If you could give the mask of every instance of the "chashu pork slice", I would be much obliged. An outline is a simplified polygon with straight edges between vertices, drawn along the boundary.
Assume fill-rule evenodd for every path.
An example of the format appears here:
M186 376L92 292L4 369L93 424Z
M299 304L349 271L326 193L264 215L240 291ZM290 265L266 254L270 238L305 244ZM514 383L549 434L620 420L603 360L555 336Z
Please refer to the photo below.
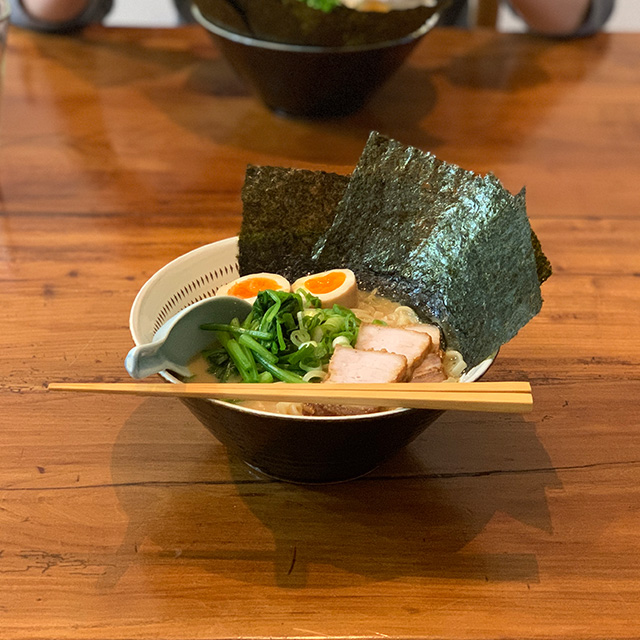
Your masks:
M434 382L443 382L448 378L444 372L440 355L436 353L429 353L423 361L413 372L410 381L413 382L429 383Z
M428 334L431 338L432 343L431 348L431 352L436 353L440 350L440 344L441 340L439 327L432 324L424 324L409 324L403 327L405 329L421 333Z
M324 382L329 383L385 383L402 381L406 378L407 366L407 359L404 355L383 351L371 351L341 346L337 346L328 366L328 376Z
M322 384L341 383L384 383L405 381L407 374L407 360L403 355L382 351L369 351L340 346L337 346L330 360L328 370L328 376ZM304 403L303 408L303 415L354 415L381 411L383 407L356 406L332 404Z
M355 347L357 349L388 352L402 355L407 359L408 377L410 377L415 368L422 362L431 350L432 344L431 338L428 334L382 325L364 323L360 326Z
M426 356L422 363L416 367L411 376L411 382L441 382L445 381L447 377L443 370L442 361L442 354L440 351L440 330L436 325L424 324L413 324L405 326L405 328L412 331L428 334L432 340L432 345L430 353Z

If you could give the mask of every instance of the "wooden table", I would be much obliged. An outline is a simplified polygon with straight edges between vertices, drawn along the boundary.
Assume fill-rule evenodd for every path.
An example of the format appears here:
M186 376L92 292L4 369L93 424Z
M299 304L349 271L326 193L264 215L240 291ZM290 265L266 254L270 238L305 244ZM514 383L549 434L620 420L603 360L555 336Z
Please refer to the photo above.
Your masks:
M14 29L10 36L1 118L0 288L2 368L0 399L0 638L17 639L290 637L533 638L624 638L640 636L640 102L640 35L600 35L592 39L561 42L488 32L435 31L428 36L403 68L358 115L339 121L308 122L275 117L248 95L202 30L191 27L172 30L91 29L76 38L39 35ZM544 287L544 310L505 347L487 379L530 378L536 406L529 416L448 413L396 459L359 481L324 487L296 486L258 478L233 457L177 401L49 393L43 386L50 381L126 381L122 360L131 346L127 312L140 285L167 261L197 246L238 233L241 213L239 194L247 162L350 172L372 128L478 172L493 171L514 191L526 184L531 221L556 270Z

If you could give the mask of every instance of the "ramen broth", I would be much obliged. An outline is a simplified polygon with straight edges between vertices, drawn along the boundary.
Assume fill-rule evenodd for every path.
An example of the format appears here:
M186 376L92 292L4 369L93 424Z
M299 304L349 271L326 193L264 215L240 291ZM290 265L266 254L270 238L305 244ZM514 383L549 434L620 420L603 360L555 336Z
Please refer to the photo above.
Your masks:
M240 403L243 407L274 413L283 413L291 415L302 415L302 404L287 402L275 402L252 400L245 400ZM219 381L215 375L208 371L209 365L206 359L202 354L197 354L189 363L189 369L193 372L193 377L189 378L189 382L200 383L217 383ZM236 380L230 380L230 382L241 382L239 378ZM281 382L276 382L272 384L288 384Z

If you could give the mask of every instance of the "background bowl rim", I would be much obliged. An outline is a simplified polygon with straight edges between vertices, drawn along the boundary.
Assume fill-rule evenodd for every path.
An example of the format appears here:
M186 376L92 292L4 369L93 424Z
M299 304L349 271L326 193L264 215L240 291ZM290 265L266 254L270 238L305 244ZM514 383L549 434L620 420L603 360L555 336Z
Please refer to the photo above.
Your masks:
M231 236L202 245L180 255L168 262L147 279L134 298L129 315L129 329L136 347L142 344L136 328L136 321L145 296L165 274L172 270L176 265L190 260L199 253L205 253L215 246L230 245L237 245L238 236ZM272 419L289 419L303 421L323 422L368 420L413 411L430 411L417 409L399 407L380 412L342 416L313 416L282 414L256 409L219 400L211 399L206 399L207 402L243 413L244 412L254 415ZM464 374L465 379L463 383L477 380L482 377L494 362L498 352L496 352L484 360ZM158 374L169 383L179 383L180 380L165 370Z
M195 3L191 3L191 12L197 23L216 36L250 47L290 53L322 54L333 53L353 53L371 51L387 48L391 48L415 41L431 30L437 24L441 14L437 11L433 14L419 27L405 36L391 40L387 40L359 45L351 45L331 46L292 44L267 40L241 34L230 30L206 18Z

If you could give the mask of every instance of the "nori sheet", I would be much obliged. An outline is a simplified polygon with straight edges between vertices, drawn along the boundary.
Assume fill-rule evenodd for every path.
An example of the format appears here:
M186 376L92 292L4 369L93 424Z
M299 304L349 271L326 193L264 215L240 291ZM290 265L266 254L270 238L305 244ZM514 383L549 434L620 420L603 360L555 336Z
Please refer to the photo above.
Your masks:
M248 165L242 190L243 216L238 242L239 248L238 261L241 275L260 272L279 273L291 281L311 273L314 266L311 260L312 249L319 237L326 232L332 223L337 205L350 181L348 176L318 171L290 169L280 167Z
M542 249L540 241L534 231L532 230L531 235L532 245L535 257L538 277L540 284L544 283L552 274L552 266Z
M524 190L514 196L504 188L494 175L481 176L440 160L433 155L372 132L335 214L334 222L314 248L315 271L336 267L351 268L365 290L376 288L380 294L414 308L422 320L437 323L443 330L447 347L461 351L469 368L475 366L509 340L540 310L542 301L531 228L527 217Z
M375 12L362 12L340 6L328 13L310 7L299 0L195 0L195 4L207 20L225 27L240 34L270 41L293 44L319 46L357 46L402 38L421 27L434 13L440 12L449 4L449 0L440 0L437 7L419 7L412 9L391 11L387 13Z

